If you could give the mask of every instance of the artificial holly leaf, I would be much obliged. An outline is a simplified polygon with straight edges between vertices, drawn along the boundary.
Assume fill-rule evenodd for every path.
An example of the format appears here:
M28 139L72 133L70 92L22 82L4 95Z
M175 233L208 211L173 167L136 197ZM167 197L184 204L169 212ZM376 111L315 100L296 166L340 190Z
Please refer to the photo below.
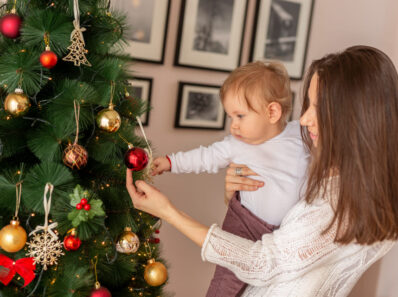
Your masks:
M77 227L81 222L89 220L88 219L88 212L84 210L80 210L74 209L68 215L68 219L72 221L72 225L75 227Z
M103 204L101 200L97 199L94 199L89 201L91 208L89 212L88 211L90 220L91 219L95 216L104 216L105 214L104 209L103 211L102 204Z
M77 185L74 189L73 193L68 195L71 198L70 205L74 207L80 202L82 198L87 198L89 194L87 190L83 190L81 186L79 185Z

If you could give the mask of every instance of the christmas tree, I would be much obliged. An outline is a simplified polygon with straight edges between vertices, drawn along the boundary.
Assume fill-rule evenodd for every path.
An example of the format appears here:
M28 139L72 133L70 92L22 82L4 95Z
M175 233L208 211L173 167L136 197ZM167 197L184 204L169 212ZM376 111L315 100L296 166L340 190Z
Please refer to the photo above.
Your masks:
M159 258L159 244L154 232L161 226L158 219L134 209L125 187L125 175L126 165L133 170L134 179L147 179L151 154L148 142L134 132L139 123L139 117L147 108L141 100L129 95L132 91L128 81L132 78L130 57L124 54L126 23L123 15L111 9L110 0L55 0L9 0L1 9L0 32L0 95L2 102L0 113L0 259L0 296L46 296L51 297L82 296L161 296L163 285L167 277L167 271Z

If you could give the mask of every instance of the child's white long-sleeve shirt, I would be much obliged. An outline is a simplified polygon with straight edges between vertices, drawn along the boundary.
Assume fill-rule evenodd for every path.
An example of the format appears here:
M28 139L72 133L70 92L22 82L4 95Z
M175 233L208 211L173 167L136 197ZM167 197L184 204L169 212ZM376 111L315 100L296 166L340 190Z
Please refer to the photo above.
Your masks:
M261 144L255 145L248 144L238 140L232 136L228 136L223 140L206 147L201 146L192 150L169 155L172 166L171 173L199 173L204 172L217 173L219 169L227 167L230 163L245 164L259 175L250 177L264 182L265 186L254 192L240 191L241 203L254 214L268 223L278 226L286 214L299 199L305 177L309 156L304 147L302 140L298 121L288 123L283 132L271 139Z

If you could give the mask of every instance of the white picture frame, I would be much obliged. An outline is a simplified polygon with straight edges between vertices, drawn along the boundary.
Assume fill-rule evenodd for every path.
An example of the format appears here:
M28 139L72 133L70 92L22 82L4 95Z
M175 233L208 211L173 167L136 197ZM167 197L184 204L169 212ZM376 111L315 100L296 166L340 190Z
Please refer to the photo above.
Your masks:
M134 60L154 63L163 64L164 60L168 21L170 6L170 0L118 0L112 2L112 7L118 10L126 13L127 19L126 19L129 29L126 33L128 45L126 49L126 52L131 55Z
M133 77L135 78L129 80L129 84L131 85L132 90L132 94L130 94L134 99L136 98L142 100L146 105L146 112L140 116L140 119L144 127L149 125L149 121L151 104L152 82L153 82L152 78L140 77Z
M256 14L255 18L250 59L251 61L262 60L277 60L282 62L285 66L291 79L300 80L302 77L305 65L306 53L310 30L313 6L313 0L257 0Z
M188 67L229 72L240 65L240 61L242 49L244 29L246 20L247 0L182 0L181 7L179 29L174 65L178 66Z
M179 82L179 87L175 121L175 127L178 128L201 129L224 130L226 117L219 95L220 86L194 83L190 82Z

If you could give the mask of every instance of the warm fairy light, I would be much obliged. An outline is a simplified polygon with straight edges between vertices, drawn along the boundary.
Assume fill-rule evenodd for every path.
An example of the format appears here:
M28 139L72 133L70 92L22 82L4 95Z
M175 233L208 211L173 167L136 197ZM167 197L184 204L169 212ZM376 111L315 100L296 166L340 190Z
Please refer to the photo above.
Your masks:
M134 276L130 279L134 281L136 278Z
M85 103L85 100L83 99L82 98L81 103Z
M78 274L76 274L76 278L80 278L80 275Z
M139 296L143 296L143 293L141 292L139 292Z
M106 244L104 240L101 244L104 245Z
M110 187L110 184L106 184L106 187Z
M20 175L21 173L20 169L19 171L18 169L17 174Z
M53 278L50 284L53 285L56 281L55 277L54 280Z
M6 118L6 120L10 120L11 118L11 116L9 114Z
M133 290L133 288L132 287L128 287L129 291L132 292Z
M3 85L5 89L6 88L9 86L6 84Z
M35 213L31 213L31 217L34 217L35 215Z
M48 77L48 79L50 82L53 78L52 77Z
M55 4L53 1L50 6L53 6L51 7L55 6Z
M23 49L19 52L24 53L26 52L26 49Z

